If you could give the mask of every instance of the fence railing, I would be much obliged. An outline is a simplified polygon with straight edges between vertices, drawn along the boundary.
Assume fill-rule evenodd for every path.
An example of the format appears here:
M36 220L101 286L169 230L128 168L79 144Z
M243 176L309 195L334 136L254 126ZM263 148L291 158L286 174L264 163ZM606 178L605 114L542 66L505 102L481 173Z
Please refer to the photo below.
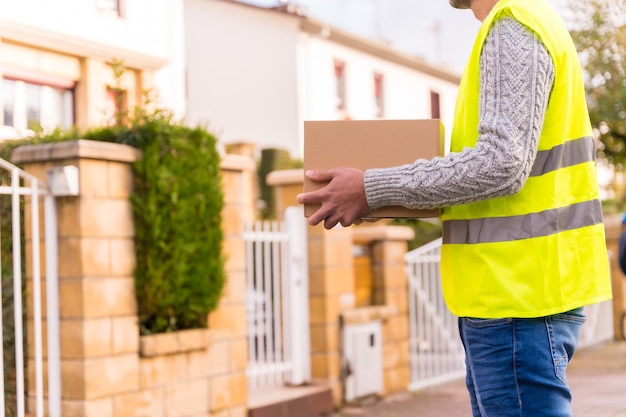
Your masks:
M458 333L457 318L450 313L444 303L439 269L442 239L438 239L407 254L405 258L409 280L410 332L410 352L411 376L410 389L415 390L462 377L465 373L463 348ZM585 307L584 312L588 318L581 330L578 347L582 348L604 342L613 338L613 321L611 300Z
M42 304L41 289L42 276L40 230L40 197L44 204L43 211L45 254L46 310L47 337L48 413L49 417L59 417L61 410L60 401L61 393L58 286L58 271L56 208L54 198L47 188L42 187L38 179L0 158L0 167L11 180L0 182L0 195L10 196L11 226L11 248L0 247L0 252L8 251L6 258L12 258L11 271L13 284L14 338L15 364L2 363L1 367L2 377L0 381L0 412L5 415L6 405L4 381L8 366L15 369L15 412L18 417L24 417L26 410L25 389L24 333L22 296L23 280L22 276L24 247L22 229L22 203L24 199L30 209L24 212L24 217L28 217L31 232L29 254L32 264L33 338L27 342L33 346L34 355L35 399L35 416L44 417L43 352ZM0 315L0 330L5 333L5 325ZM0 343L0 356L4 357L3 347ZM0 269L0 275L5 276ZM7 216L8 212L0 215Z
M409 390L416 390L462 377L465 373L464 358L464 351L459 335L457 318L450 313L445 304L443 299L439 266L440 260L441 238L405 254L405 259L409 284L410 361L411 369Z
M289 207L285 213L285 220L257 222L249 226L242 236L246 242L247 266L247 313L249 354L247 371L250 388L254 388L292 384L302 384L310 379L309 351L308 276L306 237L306 227L301 207Z

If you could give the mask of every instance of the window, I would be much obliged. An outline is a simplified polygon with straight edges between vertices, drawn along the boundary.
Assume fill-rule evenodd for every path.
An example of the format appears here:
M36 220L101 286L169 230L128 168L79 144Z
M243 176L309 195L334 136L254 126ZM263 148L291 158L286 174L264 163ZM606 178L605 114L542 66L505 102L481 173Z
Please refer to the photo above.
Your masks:
M382 74L378 73L374 73L374 99L375 105L376 117L380 118L384 117L384 78Z
M430 92L431 112L431 118L436 119L440 119L440 97L439 93L432 91Z
M335 84L336 104L336 108L339 110L346 110L346 99L345 76L345 63L341 61L335 60L334 65Z
M73 89L60 86L48 85L16 79L4 78L2 84L4 126L11 127L13 131L20 132L41 128L45 130L51 130L55 128L70 128L74 123L74 96Z

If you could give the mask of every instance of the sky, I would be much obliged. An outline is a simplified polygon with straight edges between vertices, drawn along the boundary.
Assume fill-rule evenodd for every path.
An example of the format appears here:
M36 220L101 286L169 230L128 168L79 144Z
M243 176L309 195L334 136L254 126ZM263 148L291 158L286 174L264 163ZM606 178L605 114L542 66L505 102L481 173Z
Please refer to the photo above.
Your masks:
M290 0L305 9L307 15L363 37L383 42L404 53L424 59L434 64L440 65L461 73L466 59L470 54L475 35L480 25L470 10L459 10L452 8L447 0ZM547 0L563 17L566 17L566 0ZM245 0L246 2L264 6L272 6L278 4L280 0Z

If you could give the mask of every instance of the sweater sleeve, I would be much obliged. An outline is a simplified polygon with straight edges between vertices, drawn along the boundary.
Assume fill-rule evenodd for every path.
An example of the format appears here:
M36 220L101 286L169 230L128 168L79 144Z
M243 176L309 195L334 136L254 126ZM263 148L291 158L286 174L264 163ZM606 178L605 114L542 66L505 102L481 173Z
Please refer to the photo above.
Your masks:
M554 67L550 56L542 42L526 27L511 17L503 17L496 22L489 31L480 59L480 91L478 139L475 147L429 160L420 159L411 164L389 168L366 170L364 180L367 201L371 210L386 206L394 205L420 209L431 209L467 203L514 194L522 188L528 178L537 153L538 143L548 102L554 79Z

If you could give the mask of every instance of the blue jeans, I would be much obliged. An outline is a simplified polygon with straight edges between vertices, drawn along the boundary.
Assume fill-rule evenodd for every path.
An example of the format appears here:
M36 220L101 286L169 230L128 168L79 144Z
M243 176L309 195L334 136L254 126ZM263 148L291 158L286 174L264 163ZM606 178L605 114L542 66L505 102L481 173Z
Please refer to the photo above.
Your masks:
M586 320L581 308L564 313L541 318L523 319L514 318L486 319L459 318L459 328L466 355L466 384L470 394L473 417L571 417L571 394L566 379L565 370L576 349L580 327Z

